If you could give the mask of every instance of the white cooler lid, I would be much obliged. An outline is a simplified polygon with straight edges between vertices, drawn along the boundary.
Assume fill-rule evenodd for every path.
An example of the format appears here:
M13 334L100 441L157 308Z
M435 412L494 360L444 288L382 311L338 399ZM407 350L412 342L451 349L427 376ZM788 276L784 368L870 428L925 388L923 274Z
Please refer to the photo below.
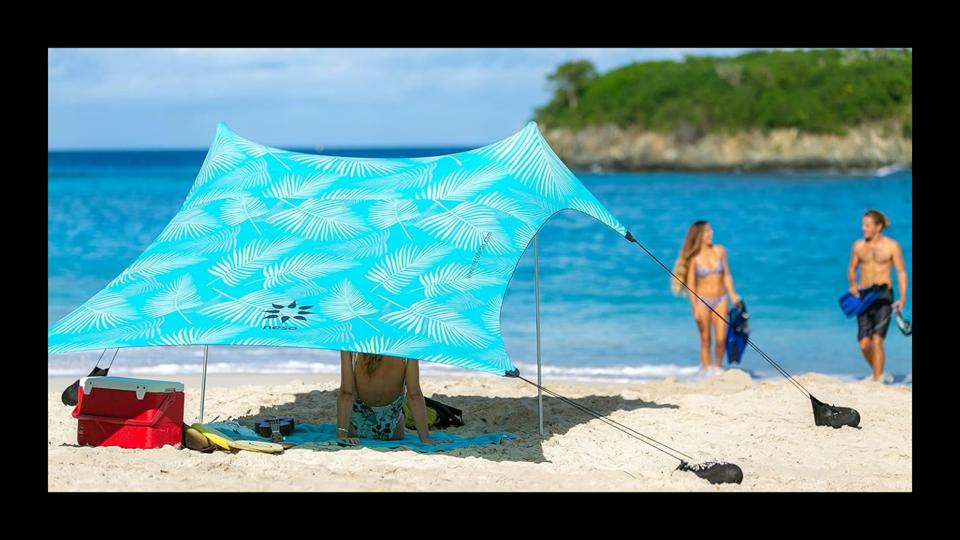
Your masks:
M89 395L93 388L100 388L120 390L126 390L136 392L138 399L142 399L143 395L148 392L155 393L164 393L181 392L185 389L182 382L140 379L105 376L97 376L95 377L85 377L80 379L80 385L83 389L84 394Z

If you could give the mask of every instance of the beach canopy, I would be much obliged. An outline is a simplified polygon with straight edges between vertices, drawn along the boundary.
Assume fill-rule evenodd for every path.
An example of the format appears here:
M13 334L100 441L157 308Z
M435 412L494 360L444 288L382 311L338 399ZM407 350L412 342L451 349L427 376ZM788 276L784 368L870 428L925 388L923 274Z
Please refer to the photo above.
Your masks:
M532 122L510 138L467 152L423 158L365 159L298 153L267 147L239 137L220 122L211 148L181 209L148 248L99 293L48 329L48 353L143 346L226 345L304 347L395 355L504 375L518 374L505 349L500 327L500 310L507 286L527 245L547 219L563 209L574 209L595 218L631 241L629 233L558 158Z

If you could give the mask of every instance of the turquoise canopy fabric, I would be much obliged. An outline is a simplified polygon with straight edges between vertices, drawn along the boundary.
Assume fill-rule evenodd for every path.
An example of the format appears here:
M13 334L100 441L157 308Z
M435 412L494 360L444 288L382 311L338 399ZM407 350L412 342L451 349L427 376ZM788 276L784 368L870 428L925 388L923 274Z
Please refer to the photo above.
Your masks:
M305 347L395 355L504 375L518 374L507 353L500 330L500 311L507 285L525 248L545 221L556 212L571 208L593 217L629 239L626 229L556 157L533 122L508 139L467 152L433 157L398 159L363 159L296 153L263 146L235 135L221 122L198 176L179 212L140 257L91 299L48 329L48 354L108 348L174 345L230 345Z

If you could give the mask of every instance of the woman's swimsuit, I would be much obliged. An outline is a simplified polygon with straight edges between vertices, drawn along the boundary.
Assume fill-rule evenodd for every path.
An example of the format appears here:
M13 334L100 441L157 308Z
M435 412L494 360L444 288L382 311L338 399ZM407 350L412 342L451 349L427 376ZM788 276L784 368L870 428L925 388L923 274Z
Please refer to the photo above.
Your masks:
M381 406L371 406L364 403L356 396L352 410L351 424L356 437L363 438L385 440L392 440L395 434L402 415L403 404L406 396L406 388L405 383L403 389L394 402ZM357 354L353 353L353 367L356 368ZM407 359L403 359L406 367Z
M722 261L718 261L716 268L708 268L697 263L695 267L695 272L698 279L701 279L715 273L722 273L724 269ZM722 295L718 297L701 297L712 309L716 309L725 299L727 295Z

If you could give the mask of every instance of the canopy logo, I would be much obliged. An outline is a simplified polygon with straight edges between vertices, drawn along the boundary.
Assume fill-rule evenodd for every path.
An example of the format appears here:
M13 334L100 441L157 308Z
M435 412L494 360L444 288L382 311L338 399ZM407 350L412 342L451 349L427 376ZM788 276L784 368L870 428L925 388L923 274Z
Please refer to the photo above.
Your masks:
M265 322L264 329L296 330L297 326L286 326L285 323L291 319L299 321L307 322L305 315L311 315L314 313L307 311L313 306L300 306L298 309L296 299L290 304L285 306L278 304L272 304L273 309L264 310L265 314L263 318ZM280 326L272 326L266 323L267 320L273 323L279 322Z
M487 232L482 241L475 254L473 258L468 272L465 278L469 279L473 274L481 256L486 246L492 235L492 232Z

